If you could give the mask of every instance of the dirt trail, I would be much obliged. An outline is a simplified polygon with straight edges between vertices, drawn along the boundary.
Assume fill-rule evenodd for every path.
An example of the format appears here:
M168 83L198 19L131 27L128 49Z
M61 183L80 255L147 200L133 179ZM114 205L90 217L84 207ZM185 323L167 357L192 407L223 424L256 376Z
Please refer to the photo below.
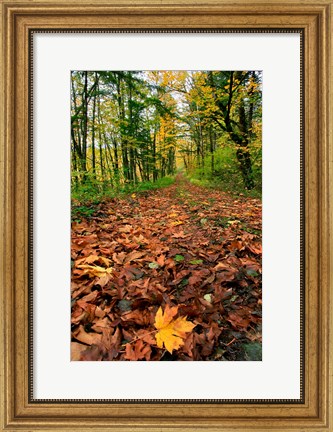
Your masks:
M166 188L134 194L126 198L111 200L98 206L93 217L72 225L72 358L79 360L259 360L261 356L261 202L257 199L251 199L193 185L180 174L174 184ZM156 313L160 305L164 309L166 304L178 307L179 316L185 316L197 326L186 338L183 346L171 354L157 347L153 332Z

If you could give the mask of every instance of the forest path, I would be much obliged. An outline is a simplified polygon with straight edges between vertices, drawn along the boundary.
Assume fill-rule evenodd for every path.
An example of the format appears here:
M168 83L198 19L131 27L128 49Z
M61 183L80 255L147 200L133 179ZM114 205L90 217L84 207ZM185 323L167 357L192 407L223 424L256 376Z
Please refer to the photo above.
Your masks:
M133 194L126 198L110 200L100 205L93 217L72 225L72 331L73 349L79 359L96 360L258 360L261 354L261 201L241 196L235 197L227 193L194 185L179 173L174 184L165 188ZM184 346L170 354L156 347L156 340L150 335L154 330L154 320L158 307L178 306L180 316L187 316L196 326L185 342ZM129 341L132 347L123 349Z

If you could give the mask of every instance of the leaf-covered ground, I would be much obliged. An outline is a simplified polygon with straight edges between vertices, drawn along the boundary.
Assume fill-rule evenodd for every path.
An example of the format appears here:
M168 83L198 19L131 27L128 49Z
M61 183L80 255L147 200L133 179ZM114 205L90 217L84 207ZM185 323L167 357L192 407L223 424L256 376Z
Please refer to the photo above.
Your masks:
M112 199L97 206L92 217L72 223L72 360L163 360L261 360L261 202L257 199L231 195L220 191L195 186L179 175L174 184L166 188L134 194L126 198ZM170 319L161 324L161 312L170 313ZM162 340L169 336L177 339Z

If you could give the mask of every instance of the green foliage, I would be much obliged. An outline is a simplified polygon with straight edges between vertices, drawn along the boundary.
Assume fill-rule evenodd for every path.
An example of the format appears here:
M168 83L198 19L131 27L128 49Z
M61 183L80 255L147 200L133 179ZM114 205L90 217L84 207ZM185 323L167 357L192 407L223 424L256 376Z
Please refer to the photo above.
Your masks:
M146 191L169 186L175 181L174 177L170 176L159 179L155 182L148 182L148 181L135 184L127 183L117 184L115 183L112 185L108 182L97 181L90 175L83 184L75 185L75 182L72 182L72 220L79 220L82 218L88 218L92 216L94 212L94 206L109 198L113 198Z
M161 188L169 186L174 183L175 179L173 176L167 176L162 178L158 179L154 182L150 181L146 181L135 184L128 184L122 189L120 193L126 193L124 194L151 190Z
M92 217L95 211L95 208L84 205L82 205L74 206L76 205L72 206L72 214L71 216L72 220L76 221L80 221L83 218L87 218Z
M244 188L244 182L239 167L239 163L236 156L236 149L234 145L227 143L220 146L214 153L214 171L212 174L211 165L211 154L207 155L204 160L204 165L191 171L189 175L191 182L200 186L217 188L229 192L237 194L242 193L246 196L261 197L262 181L262 162L261 145L253 145L249 146L249 150L252 163L252 177L255 185L254 189L249 191Z
M199 259L197 260L193 260L189 261L190 264L195 265L201 265L203 262L203 260Z
M249 148L251 157L252 165L253 178L255 183L255 189L261 193L262 187L262 149L261 142L259 143L256 142Z
M261 107L262 91L262 76L261 71L243 71L73 71L71 83L71 155L72 197L77 206L110 197L162 187L171 183L156 179L174 174L181 166L193 180L203 185L216 187L230 192L253 196L261 196L261 159L262 111Z

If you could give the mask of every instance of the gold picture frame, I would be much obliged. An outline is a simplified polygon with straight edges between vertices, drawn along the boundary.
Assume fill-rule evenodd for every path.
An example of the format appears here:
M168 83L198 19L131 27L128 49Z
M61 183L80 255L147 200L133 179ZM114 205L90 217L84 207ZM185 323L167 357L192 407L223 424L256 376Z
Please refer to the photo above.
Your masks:
M4 198L1 207L2 284L1 361L1 430L41 430L83 431L94 430L161 431L185 430L230 431L258 430L323 432L333 430L332 310L332 242L330 236L332 225L332 190L329 186L332 174L332 69L332 0L294 2L266 0L254 3L243 0L191 0L158 2L154 0L123 1L83 0L75 2L59 0L29 1L2 0L2 43L1 93L4 97L1 109L1 192ZM303 399L300 403L252 401L248 403L240 401L225 403L163 403L159 401L144 403L111 403L75 401L62 402L50 401L46 403L30 400L29 393L31 376L29 342L32 326L29 322L29 271L31 251L29 200L31 187L29 174L31 161L29 151L30 97L29 42L31 32L37 29L53 30L130 29L274 29L282 31L298 29L303 33L304 63L303 84L304 154L305 158L304 175L305 206L304 254L306 265L304 272L305 293L304 302L304 337Z

